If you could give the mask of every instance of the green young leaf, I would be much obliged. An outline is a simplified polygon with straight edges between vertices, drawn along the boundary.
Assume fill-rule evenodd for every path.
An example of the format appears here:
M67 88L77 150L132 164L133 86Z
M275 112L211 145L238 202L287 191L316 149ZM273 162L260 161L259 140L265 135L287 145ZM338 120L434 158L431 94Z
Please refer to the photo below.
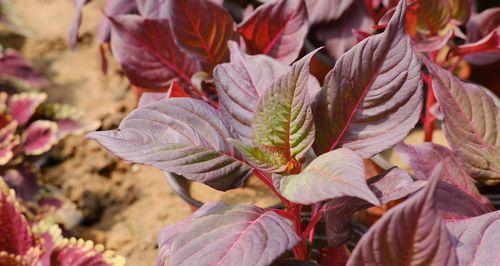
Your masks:
M309 63L316 50L292 65L291 69L273 82L273 83L259 99L253 119L253 147L235 142L235 144L246 157L248 161L257 167L275 172L283 171L287 163L294 163L301 160L314 141L315 130L309 96Z

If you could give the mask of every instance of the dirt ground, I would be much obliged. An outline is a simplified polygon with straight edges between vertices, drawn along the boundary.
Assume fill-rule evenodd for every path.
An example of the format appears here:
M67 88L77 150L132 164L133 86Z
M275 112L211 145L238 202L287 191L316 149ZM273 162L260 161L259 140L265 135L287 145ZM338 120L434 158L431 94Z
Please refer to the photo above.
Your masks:
M180 220L191 213L191 208L175 194L165 182L162 172L151 167L135 165L118 160L93 141L85 141L82 136L72 136L61 142L51 153L48 165L43 168L43 177L48 183L59 187L66 196L75 203L82 212L84 218L82 224L71 230L71 234L100 243L126 257L128 265L153 265L157 254L156 242L158 231L164 226ZM70 25L74 12L73 0L12 0L30 34L26 38L13 42L13 46L21 51L26 58L33 62L35 68L49 79L50 85L46 90L50 100L74 105L84 111L88 119L102 121L102 130L115 129L123 117L135 107L135 96L126 78L122 76L116 63L109 57L110 67L107 76L101 72L96 33L97 25L102 16L101 9L104 1L100 0L93 1L85 7L79 42L75 50L69 49L67 38ZM223 193L199 184L193 185L190 190L195 198L204 202L220 200L230 203L256 204L265 208L277 203L276 198L258 180L250 179L247 187L229 192Z
M116 159L94 142L86 141L81 136L67 138L52 153L49 167L44 170L43 177L52 184L58 186L84 213L84 223L70 233L102 244L127 258L127 265L153 265L157 254L156 245L157 234L162 226L176 222L191 213L190 207L174 194L166 183L161 172L150 167L129 164ZM74 105L85 111L89 119L97 119L102 121L104 129L116 128L119 122L135 105L135 97L129 88L127 80L121 76L116 65L111 64L110 73L106 77L101 71L95 30L101 17L101 7L104 1L94 1L85 7L83 23L80 33L81 39L76 49L72 51L68 46L67 37L74 10L73 0L13 0L30 34L27 38L16 44L25 56L34 63L35 67L49 79L50 85L46 91L49 95L49 99Z

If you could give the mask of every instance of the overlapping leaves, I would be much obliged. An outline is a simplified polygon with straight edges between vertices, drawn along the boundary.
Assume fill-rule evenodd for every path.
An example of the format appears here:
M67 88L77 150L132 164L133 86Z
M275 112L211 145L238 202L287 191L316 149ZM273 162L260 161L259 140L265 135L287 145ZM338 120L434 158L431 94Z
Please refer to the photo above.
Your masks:
M309 96L309 64L314 51L292 65L291 69L274 81L271 85L259 99L254 114L252 126L253 130L253 142L254 146L247 145L239 142L235 142L240 151L244 154L246 159L253 165L262 169L279 172L301 160L314 141L314 126Z
M336 63L334 68L326 77L323 89L316 98L314 112L316 124L316 138L314 148L316 152L320 154L339 147L345 147L357 152L364 157L369 157L383 150L391 147L403 139L414 126L418 120L422 103L422 82L420 78L420 65L416 55L413 50L410 39L405 33L405 22L406 2L402 1L385 31L381 34L367 38L355 46L341 57Z
M429 183L426 188L410 199L386 213L377 223L370 228L357 245L350 258L347 265L361 265L365 264L378 265L418 265L422 264L445 265L457 265L457 258L454 245L445 224L438 214L435 204L435 191L441 169L439 165L434 171Z
M444 119L444 129L447 140L457 158L463 163L467 173L478 180L487 184L500 184L500 135L498 132L500 128L500 108L496 106L492 98L478 85L464 82L454 76L449 72L429 62L426 63L432 75L435 94L440 106Z
M94 132L87 136L96 140L107 149L116 155L126 160L155 166L163 170L181 175L191 180L205 183L217 189L225 190L240 186L249 173L250 167L239 160L239 156L227 139L234 137L227 124L215 109L202 101L186 98L174 98L159 101L139 108L134 111L123 120L118 130Z

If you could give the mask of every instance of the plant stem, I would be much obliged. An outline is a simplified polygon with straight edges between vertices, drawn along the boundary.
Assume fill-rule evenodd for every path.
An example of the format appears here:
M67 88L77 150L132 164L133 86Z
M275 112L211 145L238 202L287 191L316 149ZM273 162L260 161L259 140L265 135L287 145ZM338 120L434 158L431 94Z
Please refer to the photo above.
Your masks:
M274 194L278 197L285 206L289 206L290 204L290 202L279 193L274 186L272 181L271 180L266 174L259 170L255 169L254 168L253 174L261 180L266 186L272 190Z
M430 112L430 108L436 103L436 99L434 93L432 82L432 80L430 76L424 75L424 80L427 85L427 95L425 112L424 123L424 141L427 142L432 142L432 138L434 129L434 123L436 119L432 113Z

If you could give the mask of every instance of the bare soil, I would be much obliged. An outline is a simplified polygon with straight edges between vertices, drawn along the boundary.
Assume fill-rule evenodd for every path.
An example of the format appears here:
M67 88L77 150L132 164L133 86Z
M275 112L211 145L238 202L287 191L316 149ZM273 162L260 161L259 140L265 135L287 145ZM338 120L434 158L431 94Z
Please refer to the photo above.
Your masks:
M191 213L192 208L178 197L166 183L162 172L151 167L136 165L121 161L106 151L95 142L84 140L83 136L74 136L66 139L52 150L48 163L43 169L43 180L61 189L64 194L77 205L84 218L80 225L70 230L71 234L100 243L126 257L128 265L153 265L157 254L156 240L158 232L163 226L177 222ZM49 79L50 85L46 90L50 100L74 105L84 111L88 119L102 121L102 130L115 129L123 117L135 107L136 102L135 95L114 60L108 55L110 66L107 76L101 72L96 29L102 15L101 10L104 0L93 1L85 7L78 46L72 51L68 46L67 36L74 11L73 0L13 0L14 4L30 34L24 38L9 38L9 46L21 51L26 58L33 62L35 68ZM263 207L268 207L276 204L277 200L261 182L254 177L249 180L247 187L223 193L201 184L192 184L189 189L193 197L203 202L220 200L230 203L256 204Z

